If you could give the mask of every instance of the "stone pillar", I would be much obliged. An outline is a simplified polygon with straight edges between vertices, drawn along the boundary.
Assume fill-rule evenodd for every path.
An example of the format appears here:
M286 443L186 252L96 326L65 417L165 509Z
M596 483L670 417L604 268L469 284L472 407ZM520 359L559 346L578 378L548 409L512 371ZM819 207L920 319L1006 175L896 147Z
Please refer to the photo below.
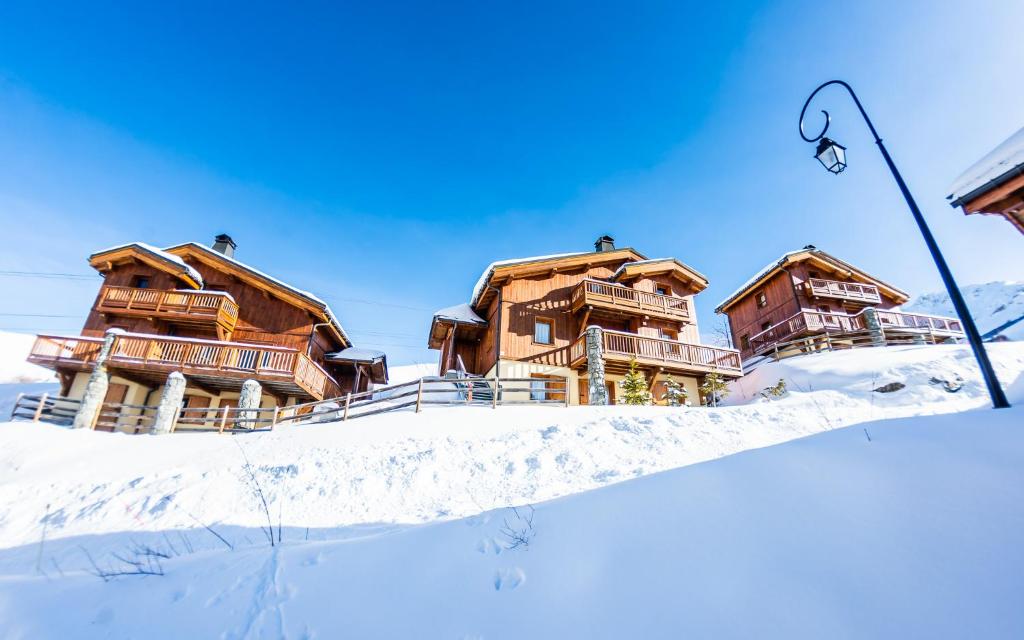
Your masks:
M238 403L238 410L249 409L257 409L260 407L262 394L262 386L255 380L249 379L243 383ZM237 419L235 423L235 428L244 429L252 429L256 427L258 423L258 413L253 411L252 412L240 411Z
M89 429L93 428L105 398L109 382L109 377L105 364L108 358L115 339L123 331L112 329L106 332L103 343L97 356L94 367L85 389L79 409L73 421L73 428L78 429L82 428Z
M589 405L608 405L608 400L607 390L605 382L605 372L604 365L602 331L600 327L593 326L586 329L586 348L589 383Z
M168 376L157 410L151 435L159 435L170 433L181 408L186 384L186 380L182 373L175 371Z
M881 322L878 317L877 310L869 306L862 311L865 322L865 326L869 333L872 345L870 346L885 346L885 337Z

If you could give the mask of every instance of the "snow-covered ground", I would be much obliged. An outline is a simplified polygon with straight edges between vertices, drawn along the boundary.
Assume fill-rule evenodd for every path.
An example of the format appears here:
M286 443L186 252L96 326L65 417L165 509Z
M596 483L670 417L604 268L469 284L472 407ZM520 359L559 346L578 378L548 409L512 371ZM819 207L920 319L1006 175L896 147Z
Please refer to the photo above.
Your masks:
M968 347L953 345L895 347L817 354L764 365L737 382L724 407L428 408L421 413L399 412L340 423L290 426L268 433L233 436L195 434L155 437L72 431L42 424L0 423L0 637L336 637L457 637L842 636L909 635L1015 635L1024 624L1017 608L1024 566L1015 539L1023 523L1021 411L980 411L988 401ZM173 557L159 561L167 575L101 580L90 574L91 559L104 569L123 567L141 544ZM1024 343L990 344L992 359L1014 402L1024 401ZM526 548L511 549L509 530L527 529L530 505L535 505L534 534ZM268 516L285 543L272 552L264 536ZM789 395L768 401L759 393L782 378ZM268 503L264 511L246 471L246 459ZM944 418L890 419L969 411ZM46 615L53 602L62 602L62 616Z
M962 293L980 332L984 334L994 331L1016 320L1018 321L999 333L1010 340L1024 340L1024 282L991 282L985 284L969 285L961 288ZM936 292L921 295L904 306L905 310L935 315L952 316L956 315L947 293L943 292Z
M35 340L35 335L0 331L0 384L51 382L56 379L54 372L25 361Z

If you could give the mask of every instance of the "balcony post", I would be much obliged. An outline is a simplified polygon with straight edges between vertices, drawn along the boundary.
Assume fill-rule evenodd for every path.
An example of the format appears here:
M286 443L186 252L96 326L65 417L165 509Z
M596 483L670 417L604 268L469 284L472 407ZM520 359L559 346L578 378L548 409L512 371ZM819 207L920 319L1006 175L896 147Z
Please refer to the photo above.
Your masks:
M110 329L105 334L104 341L96 358L94 367L85 389L79 409L73 421L73 428L80 429L88 429L93 428L101 410L109 383L109 378L106 367L106 362L112 349L115 340L122 331L118 329Z
M256 380L248 379L243 383L238 403L238 415L234 427L240 429L255 429L258 425L258 410L261 404L262 392L262 387Z
M877 311L874 307L866 307L863 311L865 326L869 333L871 341L871 346L885 346L885 335Z
M590 405L608 405L608 400L607 390L605 384L605 373L603 353L603 333L600 327L592 326L586 328L586 347L588 378L588 399Z
M161 435L171 433L181 409L186 385L186 380L182 373L174 370L168 377L156 411L151 435Z

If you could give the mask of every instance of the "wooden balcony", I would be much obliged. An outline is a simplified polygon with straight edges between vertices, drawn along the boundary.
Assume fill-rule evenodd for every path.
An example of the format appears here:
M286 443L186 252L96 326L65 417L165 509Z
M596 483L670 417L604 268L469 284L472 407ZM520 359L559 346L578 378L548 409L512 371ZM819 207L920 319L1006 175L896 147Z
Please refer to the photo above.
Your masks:
M740 376L742 371L740 356L737 350L649 337L618 331L602 330L603 356L606 362L626 365L634 357L641 366L657 366L686 373L705 373L714 370L726 376ZM570 348L571 367L586 366L586 335L579 337Z
M835 299L847 302L866 304L881 304L881 298L878 288L873 285L810 278L806 284L809 295L819 297Z
M854 315L809 311L805 310L794 315L774 326L751 337L750 348L753 354L757 355L768 351L780 343L805 335L823 333L838 334L862 332L867 330L863 311ZM895 311L886 311L878 310L877 313L883 332L895 334L924 334L941 337L957 337L963 335L962 325L957 319Z
M99 313L129 316L158 318L175 324L197 326L214 327L221 339L228 339L234 331L238 318L238 305L224 292L202 291L162 290L104 285L101 290L96 309Z
M691 315L686 299L642 291L620 285L589 279L585 279L574 288L571 298L571 307L573 312L585 307L616 311L628 314L639 314L684 322L689 321Z
M339 386L327 372L304 353L283 347L137 334L120 334L115 339L107 363L108 370L156 387L163 383L170 372L181 371L192 384L208 390L239 390L243 381L250 378L260 382L268 392L280 397L291 396L320 399L340 396ZM39 335L28 358L30 362L52 369L90 370L93 366L104 339L100 338Z

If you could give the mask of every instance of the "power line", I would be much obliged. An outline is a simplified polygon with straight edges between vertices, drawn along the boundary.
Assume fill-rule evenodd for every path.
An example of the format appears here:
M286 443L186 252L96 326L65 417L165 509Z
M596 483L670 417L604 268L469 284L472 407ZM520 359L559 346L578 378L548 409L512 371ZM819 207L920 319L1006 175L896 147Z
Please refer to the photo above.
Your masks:
M51 318L79 318L83 316L79 315L72 315L50 314L20 313L0 313L0 316L17 317L28 317Z
M31 277L55 279L86 280L91 280L102 279L98 274L78 274L54 272L15 271L5 270L0 270L0 276L17 277Z

